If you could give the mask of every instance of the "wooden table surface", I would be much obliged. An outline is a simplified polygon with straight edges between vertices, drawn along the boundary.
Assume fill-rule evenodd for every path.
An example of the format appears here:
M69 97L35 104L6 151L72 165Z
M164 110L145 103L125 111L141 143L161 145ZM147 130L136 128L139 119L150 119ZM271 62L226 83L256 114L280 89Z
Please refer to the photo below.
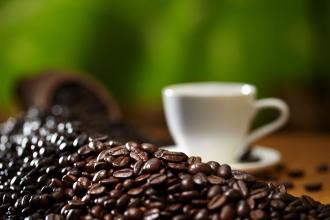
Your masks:
M330 167L330 135L305 133L285 133L281 134L276 134L260 140L257 144L268 146L278 149L282 154L282 162L286 168L280 172L279 176L281 180L289 180L294 182L294 189L289 190L289 193L299 196L304 194L312 197L326 204L330 204L330 170L322 174L316 171L316 167L321 163L326 163ZM304 188L304 184L310 182L321 182L323 186L323 190L316 192L307 192ZM286 172L291 169L302 169L306 172L303 177L295 179L289 177Z

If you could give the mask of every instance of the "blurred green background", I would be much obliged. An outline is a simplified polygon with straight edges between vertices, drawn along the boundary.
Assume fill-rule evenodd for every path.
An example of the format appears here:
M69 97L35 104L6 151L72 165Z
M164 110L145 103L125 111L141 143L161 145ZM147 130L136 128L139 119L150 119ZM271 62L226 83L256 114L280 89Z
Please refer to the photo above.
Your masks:
M241 81L256 84L259 90L259 97L276 96L283 98L291 105L292 115L289 127L322 131L330 131L330 88L330 1L324 0L248 0L161 0L157 1L143 0L136 1L88 0L71 1L65 0L0 0L0 108L4 115L10 114L14 104L13 91L15 83L20 77L50 69L65 69L91 74L104 83L126 109L133 109L161 109L161 88L169 84L191 81Z

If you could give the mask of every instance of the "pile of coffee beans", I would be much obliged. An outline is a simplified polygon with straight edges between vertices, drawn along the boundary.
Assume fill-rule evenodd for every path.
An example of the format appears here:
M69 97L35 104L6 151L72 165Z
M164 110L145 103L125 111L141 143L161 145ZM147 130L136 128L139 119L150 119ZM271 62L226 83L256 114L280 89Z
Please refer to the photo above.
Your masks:
M108 136L88 132L83 123L72 121L56 111L44 112L32 109L18 119L10 119L1 127L0 146L0 219L69 219L172 219L210 219L214 220L249 219L330 219L330 205L324 205L307 196L295 197L287 193L283 185L275 186L270 183L257 181L254 177L246 173L231 170L230 166L213 161L203 162L199 156L189 156L181 152L173 152L159 148L152 144L131 142L120 143Z

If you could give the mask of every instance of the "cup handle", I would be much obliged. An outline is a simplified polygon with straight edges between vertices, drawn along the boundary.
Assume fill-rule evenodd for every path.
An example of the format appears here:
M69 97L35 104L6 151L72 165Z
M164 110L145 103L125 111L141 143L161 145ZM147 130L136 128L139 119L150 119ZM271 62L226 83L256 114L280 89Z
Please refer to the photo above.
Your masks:
M285 124L289 117L289 108L287 104L283 101L279 99L275 98L264 98L266 99L261 99L256 101L255 104L257 114L260 110L270 108L274 108L278 110L280 114L276 120L265 125L251 132L248 136L246 140L246 146L250 145L252 143L258 139L259 139L269 134L283 126Z

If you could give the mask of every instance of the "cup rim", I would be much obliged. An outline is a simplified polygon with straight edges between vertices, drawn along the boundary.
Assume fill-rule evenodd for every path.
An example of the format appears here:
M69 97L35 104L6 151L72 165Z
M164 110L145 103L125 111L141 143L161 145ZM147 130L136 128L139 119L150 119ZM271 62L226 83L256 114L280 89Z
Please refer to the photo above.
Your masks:
M168 85L163 88L162 91L163 96L178 96L193 97L198 96L202 97L213 96L247 96L254 95L256 92L256 87L253 85L248 83L240 82L224 82L208 81L206 82L188 82ZM221 87L228 86L226 87L234 86L238 87L239 90L235 92L230 93L228 92L226 93L220 92L204 93L200 92L201 90L193 92L182 92L183 89L193 86L196 87L196 90L198 86L200 90L204 86L223 86Z

